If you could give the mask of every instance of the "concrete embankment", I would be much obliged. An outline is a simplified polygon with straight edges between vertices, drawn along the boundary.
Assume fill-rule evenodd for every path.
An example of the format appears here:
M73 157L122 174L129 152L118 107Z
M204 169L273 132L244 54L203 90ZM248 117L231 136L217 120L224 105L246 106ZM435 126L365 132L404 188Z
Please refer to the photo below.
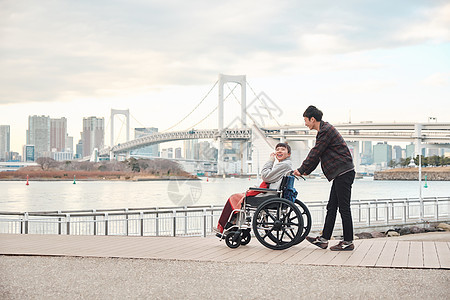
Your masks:
M393 169L375 172L374 175L374 180L418 180L419 172L418 168L400 168L396 169ZM425 180L425 176L427 181L450 181L450 167L446 166L447 167L430 167L422 168L422 180Z

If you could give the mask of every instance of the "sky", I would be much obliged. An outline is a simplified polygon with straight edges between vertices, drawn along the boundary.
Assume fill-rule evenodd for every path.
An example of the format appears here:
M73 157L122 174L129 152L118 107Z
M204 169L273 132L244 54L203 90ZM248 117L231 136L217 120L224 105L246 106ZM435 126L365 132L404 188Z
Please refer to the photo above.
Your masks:
M107 0L0 0L0 125L11 125L11 151L20 152L25 142L29 115L47 115L53 118L67 117L68 133L77 142L80 138L83 117L105 117L106 129L105 143L109 144L110 109L130 109L132 127L158 127L160 131L196 128L217 128L217 111L198 125L217 105L218 93L216 82L219 74L247 75L247 103L252 103L262 92L279 108L271 124L294 125L303 124L302 113L311 103L324 111L324 119L331 123L362 122L427 122L429 116L441 122L450 122L450 2L437 0L317 1L296 0L228 1L196 0L187 1ZM227 98L225 108L225 123L232 121L239 109L239 87ZM125 138L123 125L125 118L119 115L114 118L115 142ZM225 85L225 96L236 86L233 82Z

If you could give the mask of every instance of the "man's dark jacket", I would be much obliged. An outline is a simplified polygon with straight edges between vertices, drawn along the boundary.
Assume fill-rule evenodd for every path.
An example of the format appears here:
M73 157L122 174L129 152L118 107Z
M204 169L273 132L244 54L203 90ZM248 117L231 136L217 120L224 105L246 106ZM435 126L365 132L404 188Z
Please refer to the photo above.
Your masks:
M321 121L319 130L316 137L316 144L310 151L307 157L298 170L302 174L310 174L317 166L320 160L323 173L329 181L331 181L340 175L353 169L354 167L351 154L347 145L343 138L334 126L333 126L327 122Z

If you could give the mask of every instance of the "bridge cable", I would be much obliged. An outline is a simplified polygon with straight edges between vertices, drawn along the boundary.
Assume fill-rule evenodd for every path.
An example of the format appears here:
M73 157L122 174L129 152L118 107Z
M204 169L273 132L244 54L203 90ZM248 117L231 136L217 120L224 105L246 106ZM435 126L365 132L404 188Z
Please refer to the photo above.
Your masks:
M188 128L189 129L193 128L202 122L206 119L213 113L218 109L218 104L208 115L195 124ZM238 85L236 85L233 89L224 99L225 102L227 99Z
M170 130L177 126L193 113L203 102L206 99L217 84L219 80L217 80L212 87L199 103L198 103L192 111L187 114L187 115L174 125L162 131L163 132L169 131Z
M246 111L246 116L250 118L251 120L255 125L258 124L251 114L247 112L247 108ZM235 99L238 103L240 106L241 104L241 103L237 97L236 98L236 94L235 96L232 90L231 93L233 93L233 95ZM227 86L230 90L230 88L227 83Z
M115 141L113 139L113 143L116 144L115 142L116 140L117 141L119 139L124 125L125 124L124 119L123 121L120 117L120 122L121 120L122 124L120 128L119 132L116 139L115 140Z
M267 111L271 118L277 123L280 128L281 126L281 125L278 121L272 114L270 110L267 106L260 98L255 92L251 86L248 82L247 80L246 82L247 84L255 96L261 103L263 106Z
M145 128L146 128L146 125L143 124L138 120L130 113L131 117L140 125Z

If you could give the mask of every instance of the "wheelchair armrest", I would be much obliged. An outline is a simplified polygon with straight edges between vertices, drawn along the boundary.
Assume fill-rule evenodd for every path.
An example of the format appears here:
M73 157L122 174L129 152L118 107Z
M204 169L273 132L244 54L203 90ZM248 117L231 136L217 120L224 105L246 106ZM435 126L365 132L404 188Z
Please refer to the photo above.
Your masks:
M253 191L268 192L277 192L277 189L262 188L252 187L251 187L247 190Z

